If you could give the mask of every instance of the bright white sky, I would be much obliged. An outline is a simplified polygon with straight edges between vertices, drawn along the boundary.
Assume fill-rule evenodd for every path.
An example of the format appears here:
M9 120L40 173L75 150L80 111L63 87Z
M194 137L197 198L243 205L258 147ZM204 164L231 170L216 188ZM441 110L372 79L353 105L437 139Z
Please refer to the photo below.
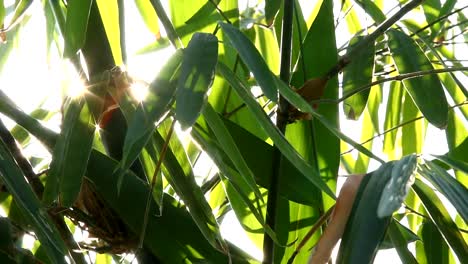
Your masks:
M29 13L34 13L29 23L24 29L19 42L20 49L12 54L6 66L0 74L0 87L19 105L27 112L34 110L40 103L45 102L43 107L53 110L59 110L62 87L70 86L70 79L76 79L73 70L69 64L60 60L59 54L55 50L47 60L45 52L45 20L40 11L40 1L34 1ZM162 51L141 56L132 56L135 52L153 41L154 37L146 28L138 13L133 1L126 1L127 14L127 42L128 62L127 69L130 74L136 78L149 82L154 78L155 74L171 54L171 48ZM242 248L252 253L254 257L261 259L261 250L255 247L245 234L232 213L227 216L222 226L222 231L226 238L232 240ZM424 153L442 154L447 151L444 132L431 126L430 125L426 139L429 142L438 142L438 144L425 144ZM358 122L341 119L341 125L342 131L355 140L360 142L360 128L355 128ZM379 251L375 263L400 263L399 259L394 250ZM337 37L338 47L349 39L345 26L345 23L341 23ZM305 14L309 14L315 1L300 0ZM381 152L383 139L375 140L373 152L384 158ZM26 155L44 154L42 150L28 148ZM58 118L48 123L57 131L59 122ZM376 169L378 164L371 162L371 170ZM380 108L382 112L380 116L384 117L385 105ZM6 0L5 5L10 5L14 0ZM386 2L386 9L395 6ZM468 54L465 49L462 54ZM11 121L6 124L12 125ZM44 63L49 60L49 64ZM244 0L244 4L248 1Z

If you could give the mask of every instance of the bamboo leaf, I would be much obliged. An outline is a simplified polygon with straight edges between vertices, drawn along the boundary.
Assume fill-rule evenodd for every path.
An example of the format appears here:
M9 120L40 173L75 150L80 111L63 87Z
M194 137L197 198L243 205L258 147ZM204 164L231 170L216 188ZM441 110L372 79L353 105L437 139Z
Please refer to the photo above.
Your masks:
M262 187L267 188L270 184L271 167L274 148L270 145L255 136L236 124L226 119L222 119L225 125L231 134L245 161L255 176L255 181ZM302 204L313 205L318 205L318 198L311 195L311 189L315 186L294 167L289 160L284 159L280 179L282 188L278 191L285 198ZM219 159L214 160L219 168L228 167L234 168L233 164L218 144L214 140L214 136L210 133L206 132L207 128L203 127L199 123L192 129L192 134L198 143L203 149L208 150L210 145L218 150L215 152L209 152L212 157L216 155ZM230 178L228 179L237 182L242 182Z
M150 31L156 38L158 41L161 37L161 35L159 25L158 18L155 11L152 7L150 0L136 0L135 3L145 24Z
M417 156L414 154L403 157L398 161L394 161L391 171L391 177L388 182L387 182L380 198L379 205L377 211L377 215L381 218L392 215L394 211L398 210L401 206L402 202L404 201L413 182L417 164Z
M64 57L73 57L77 52L85 43L88 21L93 0L72 0L68 1L66 21L65 24L65 30L64 34L65 44Z
M458 228L451 218L443 204L432 189L421 181L417 179L413 185L413 189L418 195L431 218L444 237L447 242L453 250L457 256L461 263L468 261L468 247Z
M384 124L384 131L389 131L384 136L384 152L388 154L391 158L392 157L391 153L395 153L396 140L398 130L394 130L390 131L389 130L395 127L400 124L400 118L403 94L403 89L400 82L392 82L390 85L390 89L387 101L387 106L385 119Z
M366 175L363 179L358 190L353 207L342 238L338 255L337 263L344 263L348 264L359 263L372 263L381 242L384 237L387 227L391 220L391 216L386 216L382 218L378 217L377 212L379 206L379 202L386 185L391 178L392 170L394 166L395 162L389 162L380 166L379 169Z
M387 249L406 246L410 243L413 242L420 240L420 238L411 230L402 224L394 218L393 218L391 223L393 223L397 226L399 234L404 239L397 238L396 240L391 237L395 234L391 234L392 232L396 232L396 230L392 229L393 230L387 229L384 239L381 243L379 247L381 249Z
M441 263L450 263L449 258L449 248L446 242L435 224L429 220L422 222L420 234L422 241L424 253L424 260L419 262L422 263L434 264Z
M116 65L123 65L123 56L122 58L123 51L121 45L121 33L123 29L120 28L119 17L119 7L117 1L96 0L99 11L109 44L111 49L113 58Z
M447 164L451 166L451 167L464 173L467 173L468 175L468 163L451 157L449 152L449 155L435 155L435 157Z
M441 84L439 78L435 75L425 75L420 77L404 80L403 84L406 89L415 103L429 122L435 126L441 128L446 128L448 121L448 104ZM401 31L391 29L386 33L389 39L388 45L392 53L392 57L399 72L401 74L426 70L434 70L431 64L419 46L411 38Z
M280 8L282 1L280 0L266 0L265 3L265 15L266 23L268 26L272 25L276 15L278 12Z
M127 170L137 158L140 153L145 146L152 134L152 132L155 128L154 123L158 121L164 114L173 100L176 92L176 82L183 54L179 49L169 60L161 70L159 74L151 83L149 89L149 93L145 100L139 105L129 121L129 125L125 139L123 149L123 156L120 165L121 169Z
M395 247L399 256L403 263L413 264L417 264L418 263L414 256L412 254L408 249L407 244L403 235L400 230L395 221L391 221L387 231L392 241L396 246Z
M328 186L321 179L318 172L301 158L299 154L291 146L277 128L273 125L268 117L263 110L258 104L242 82L236 77L228 67L221 63L219 63L217 69L232 86L240 97L241 97L248 107L254 114L258 122L272 139L275 144L292 164L310 181L316 186L330 196L330 197L335 198L335 196Z
M258 51L255 47L245 35L232 25L225 23L220 23L220 25L229 40L231 45L238 51L239 55L242 59L246 65L253 74L264 93L268 98L274 102L277 102L278 98L276 87L276 82L275 77L271 71L268 67Z
M120 192L112 172L118 163L101 153L93 150L87 170L87 176L91 182L95 185L97 191L135 233L140 234L142 230L142 220L145 214L145 210L149 210L150 219L146 228L145 245L162 261L166 263L187 261L188 260L195 261L200 258L208 260L214 263L223 263L227 261L227 257L218 251L213 249L201 232L186 209L182 207L170 196L166 194L163 199L164 203L164 213L159 212L153 200L149 207L145 208L149 190L144 182L139 179L136 175L129 171L125 174Z
M186 24L200 23L200 20L203 20L210 16L216 9L217 5L222 1L220 0L209 0L199 9L198 10L195 14L186 21Z
M226 243L221 236L218 224L207 201L206 200L200 188L196 183L191 164L184 149L182 144L176 136L172 136L168 142L169 146L164 157L163 163L168 172L165 177L177 194L184 202L190 211L191 216L206 239L213 247L224 253L227 248ZM165 143L163 137L167 139L167 134L170 133L171 127L170 120L166 120L158 130L162 133L156 132L152 135L157 148L160 153Z
M256 196L260 200L264 202L261 194L256 184L255 179L253 173L242 156L233 139L229 131L224 124L218 115L211 106L210 104L207 104L203 112L203 116L214 134L219 143L219 145L226 154L230 159L239 173L241 177L244 182Z
M58 231L53 223L48 216L45 208L42 208L39 200L25 179L23 174L6 147L4 143L0 139L0 177L2 181L7 187L9 191L18 205L23 216L32 227L39 240L46 250L50 261L57 263L65 263L65 256L68 255L65 245Z
M50 171L47 177L45 191L43 199L45 203L49 204L57 200L63 207L69 207L73 205L80 191L83 177L85 172L92 146L95 128L92 116L83 97L76 99L72 99L66 112L61 133L53 152L53 158L50 167Z
M206 93L212 84L218 55L218 46L217 39L214 35L205 33L195 33L184 52L183 63L182 61L181 71L177 85L176 103L176 117L183 129L189 128L194 124L202 109L207 99Z
M298 109L303 112L309 113L322 124L331 132L337 137L346 142L355 148L362 153L384 164L384 161L378 157L366 148L361 145L350 138L343 133L330 121L311 107L299 94L295 92L286 85L280 80L276 79L278 89L282 96Z
M178 48L179 46L180 48L180 40L178 35L174 28L174 27L171 21L167 15L162 5L160 0L150 0L153 7L165 30L169 39L174 47Z
M344 70L343 75L343 95L358 88L372 82L373 73L374 71L374 61L375 49L373 41L369 46L363 49L359 56L356 56ZM369 89L352 96L346 99L343 104L344 112L348 119L358 120L360 116L365 108L370 91ZM361 36L356 36L351 39L349 47L365 38Z
M381 22L385 21L386 17L385 15L379 7L374 1L366 0L356 0L355 2L361 7L365 10L365 12L371 16L374 21L378 23L383 23Z
M11 17L10 23L7 27L7 29L10 29L17 25L20 21L20 20L23 16L31 4L32 4L33 0L21 0L18 2L16 2L15 11L12 18Z
M427 160L425 166L421 167L420 174L430 181L451 203L457 210L457 211L464 220L464 221L468 223L468 189L450 175L444 170L435 164ZM441 156L435 156L444 162L448 158Z

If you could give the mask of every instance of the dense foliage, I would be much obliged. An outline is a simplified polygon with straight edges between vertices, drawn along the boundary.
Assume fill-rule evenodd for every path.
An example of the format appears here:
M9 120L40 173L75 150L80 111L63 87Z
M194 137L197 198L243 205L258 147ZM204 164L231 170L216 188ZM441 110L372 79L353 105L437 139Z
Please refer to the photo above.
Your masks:
M0 82L0 204L4 214L0 219L0 263L110 263L114 261L132 262L125 254L134 254L139 263L252 263L259 261L226 239L220 228L225 217L233 212L250 239L264 254L264 263L306 263L326 227L326 221L335 203L338 174L365 174L344 231L337 259L337 263L371 263L380 249L395 248L402 263L468 263L468 143L467 120L468 116L466 50L467 31L466 6L454 0L368 1L318 1L154 0L116 1L94 0L42 1L0 1L0 75L6 74L15 62L26 67L27 62L15 57L25 51L21 41L33 32L29 21L36 16L44 16L41 40L47 42L46 49L33 51L43 54L43 63L70 61L73 72L86 89L80 94L63 93L59 106L48 108L41 104L26 114L15 102L13 93ZM133 92L145 82L126 73L126 64L135 57L163 58L169 53L167 61L160 59L141 66L153 72L143 101L137 100ZM152 35L154 42L142 43L137 54L127 53L134 19L141 21L142 30ZM43 91L44 98L33 98L32 103L48 98L46 87L24 87L21 96L26 97L32 91ZM425 149L431 144L440 144L448 151L431 156ZM443 131L439 142L428 142L425 138L430 131ZM77 79L71 73L62 89L71 91ZM45 147L44 153L30 155L27 149ZM29 247L22 243L24 237L34 237L35 244ZM28 78L28 73L19 67L17 79ZM60 129L53 129L53 122L58 120Z

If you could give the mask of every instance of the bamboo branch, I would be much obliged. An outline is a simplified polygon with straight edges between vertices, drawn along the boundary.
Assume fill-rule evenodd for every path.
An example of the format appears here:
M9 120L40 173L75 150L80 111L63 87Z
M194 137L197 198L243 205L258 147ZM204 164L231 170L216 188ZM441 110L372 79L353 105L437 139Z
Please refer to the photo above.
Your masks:
M409 2L404 6L396 13L391 17L386 20L373 32L367 36L361 41L352 46L346 54L340 58L338 62L334 67L330 69L326 75L326 79L331 79L336 75L348 64L354 59L354 57L358 56L360 52L372 43L389 28L394 24L406 14L421 3L424 0L414 0Z
M417 121L424 118L424 116L418 116L418 117L411 119L399 124L376 135L360 143L359 144L359 145L363 145L377 138L386 134L399 128ZM462 103L451 106L450 105L450 109L452 109L463 106L468 104L468 101L467 101L462 102ZM347 154L355 150L355 148L353 148L341 153L340 156Z
M288 85L290 81L291 61L292 32L294 8L294 0L285 0L283 7L282 35L281 44L281 56L280 79ZM278 207L279 196L278 192L279 188L279 180L282 160L283 158L281 153L278 148L274 148L271 179L268 191L268 196L266 216L266 224L276 231L277 205ZM285 133L288 117L289 102L280 94L277 112L276 125L283 135ZM274 257L274 250L275 246L273 240L265 232L264 236L263 253L263 263L273 263ZM290 214L286 212L288 216Z
M468 67L451 67L453 68L435 69L414 72L403 74L396 76L378 80L365 85L351 91L342 97L338 99L325 99L313 100L310 102L311 104L322 103L340 103L354 95L358 93L366 90L371 88L372 86L391 81L402 81L406 79L421 77L425 75L444 73L450 72L463 71L468 71Z

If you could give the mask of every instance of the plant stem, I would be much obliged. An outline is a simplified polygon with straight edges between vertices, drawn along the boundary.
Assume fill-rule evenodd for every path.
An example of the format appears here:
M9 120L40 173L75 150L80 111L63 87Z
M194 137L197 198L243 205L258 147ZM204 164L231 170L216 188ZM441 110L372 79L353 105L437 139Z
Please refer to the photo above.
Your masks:
M51 130L45 127L37 120L31 117L14 104L11 99L7 97L7 96L4 92L0 90L0 112L17 123L17 124L26 129L33 135L43 144L47 147L47 149L51 152L54 147L57 138L57 134Z
M291 58L292 32L294 5L294 0L285 0L283 8L282 34L281 45L281 58L280 79L289 85L290 80ZM270 185L268 191L268 196L266 218L266 224L272 228L276 233L277 206L279 198L278 192L279 186L279 179L282 160L282 155L278 148L274 149L273 157L272 172ZM286 130L287 120L287 115L289 104L280 94L276 120L276 124L279 130L284 134ZM273 240L265 233L264 237L263 252L263 263L273 263L274 257L274 250L275 246ZM290 215L287 211L286 215Z
M360 143L359 144L359 145L363 145L377 138L386 134L399 128L417 121L424 118L424 116L418 116L418 117L408 120L399 124L380 133L379 133L372 137ZM457 107L459 107L468 104L468 101L466 101L459 104L451 106L448 108L451 110ZM357 148L353 148L341 153L340 156L347 154L355 150Z
M390 27L398 21L402 17L422 2L422 0L412 0L404 6L396 13L391 17L384 21L376 30L359 42L349 49L349 50L345 55L341 57L336 65L328 71L325 78L330 79L340 72L347 64L349 64L354 57L358 56L360 52L372 43Z
M324 99L314 100L310 102L311 104L316 103L339 103L345 100L358 93L371 88L372 86L380 84L385 82L392 81L402 81L406 79L421 77L425 75L444 73L450 72L463 71L468 71L468 67L450 67L452 68L434 69L407 73L396 76L378 80L365 85L353 90L350 92L344 95L340 98L335 100L336 99Z

